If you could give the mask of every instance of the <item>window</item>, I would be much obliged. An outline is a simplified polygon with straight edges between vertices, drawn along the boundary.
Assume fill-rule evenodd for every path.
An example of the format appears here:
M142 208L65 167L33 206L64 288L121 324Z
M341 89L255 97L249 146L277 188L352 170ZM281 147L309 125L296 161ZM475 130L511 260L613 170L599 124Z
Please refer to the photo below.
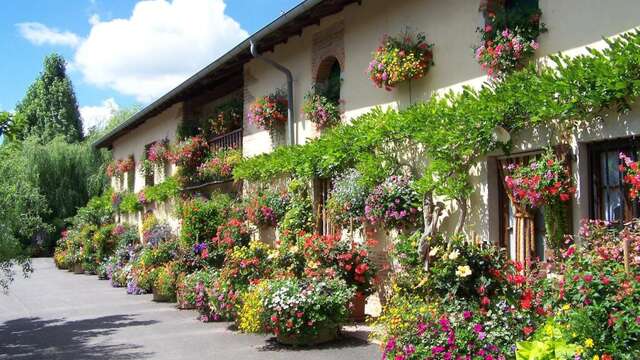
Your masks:
M505 28L514 29L519 25L535 21L539 22L539 17L541 13L539 6L539 0L485 0L481 2L481 10L484 10L485 22L488 22L490 14L495 15L494 23L498 29L494 30L501 30Z
M621 163L619 156L621 152L635 160L639 159L640 151L640 140L633 138L617 140L594 143L589 146L590 169L590 188L591 192L590 207L590 217L610 221L627 221L640 215L640 209L637 202L631 200L628 196L619 167Z
M511 258L520 261L530 258L535 258L544 259L545 245L544 247L545 235L544 217L542 209L532 209L525 211L516 208L506 191L504 183L504 167L511 163L527 164L538 154L530 154L522 156L498 159L497 164L499 175L498 179L500 219L499 218L500 230L500 235L499 242L500 246L506 249Z

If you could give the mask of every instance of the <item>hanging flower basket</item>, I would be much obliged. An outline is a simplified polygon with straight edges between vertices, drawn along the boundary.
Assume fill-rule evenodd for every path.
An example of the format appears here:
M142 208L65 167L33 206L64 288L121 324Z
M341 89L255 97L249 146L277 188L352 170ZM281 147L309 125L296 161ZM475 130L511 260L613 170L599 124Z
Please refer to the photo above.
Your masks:
M283 129L287 121L288 105L288 101L284 92L279 90L274 93L260 98L253 103L250 107L248 116L250 121L260 129L267 130L271 133Z
M509 164L505 169L508 174L505 178L505 184L512 200L516 205L524 209L542 208L544 215L547 245L555 251L561 248L564 239L564 235L568 233L568 212L570 202L576 190L573 178L563 159L559 159L553 151L549 150L538 158L525 165L519 164Z
M319 94L310 93L305 96L305 102L303 106L303 111L305 118L315 124L316 130L320 131L321 130L335 125L339 123L341 118L339 104L330 100L326 97Z
M540 34L547 31L544 25L540 21L541 12L537 10L528 13L508 14L497 16L493 13L488 14L485 26L477 30L481 35L482 43L475 48L475 58L490 77L500 77L508 73L523 67L539 47L537 39ZM515 19L510 22L505 19Z
M407 30L395 37L385 35L380 45L374 54L368 68L368 75L377 87L384 88L389 91L399 83L409 80L423 78L433 64L432 44L427 43L425 33L420 33L414 34Z

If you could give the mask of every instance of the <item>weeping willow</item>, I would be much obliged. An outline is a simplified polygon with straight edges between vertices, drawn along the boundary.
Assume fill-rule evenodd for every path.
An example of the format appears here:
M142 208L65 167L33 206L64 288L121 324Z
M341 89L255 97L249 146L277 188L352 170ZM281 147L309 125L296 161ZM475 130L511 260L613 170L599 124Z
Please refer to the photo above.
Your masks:
M55 244L59 232L66 224L67 219L73 216L80 207L84 206L92 196L100 195L108 185L108 180L105 174L104 167L109 157L109 152L93 150L88 143L68 143L61 137L46 143L42 143L41 139L31 138L19 143L14 143L8 146L11 150L3 152L18 164L22 164L26 167L21 170L28 178L30 182L46 200L46 206L50 211L43 215L44 222L50 225L52 230L33 235L29 241L33 242L34 236L38 235L39 247L46 253L50 252Z

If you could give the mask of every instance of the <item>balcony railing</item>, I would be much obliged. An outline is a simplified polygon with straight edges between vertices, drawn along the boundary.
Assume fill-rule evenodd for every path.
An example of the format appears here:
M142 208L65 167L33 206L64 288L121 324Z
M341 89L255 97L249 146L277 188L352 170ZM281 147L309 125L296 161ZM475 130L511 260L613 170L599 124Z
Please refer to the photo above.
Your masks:
M210 148L215 151L222 149L241 149L243 140L243 129L241 128L225 134L215 137L210 140Z

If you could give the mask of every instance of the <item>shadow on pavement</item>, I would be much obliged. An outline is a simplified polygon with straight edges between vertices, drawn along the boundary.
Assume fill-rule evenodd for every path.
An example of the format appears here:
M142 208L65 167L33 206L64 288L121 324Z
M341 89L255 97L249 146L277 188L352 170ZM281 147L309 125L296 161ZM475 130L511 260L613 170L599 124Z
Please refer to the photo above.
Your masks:
M142 359L150 357L152 353L141 352L141 346L129 344L100 344L96 338L112 334L119 328L150 325L157 321L134 321L132 315L117 315L72 321L67 321L60 319L23 318L6 321L0 325L0 359L58 359L62 360L81 359L99 360L106 359L124 360L129 359Z
M328 349L340 349L371 346L371 344L366 341L346 336L341 336L337 339L320 345L308 347L300 346L295 346L285 345L278 343L275 337L273 337L267 340L265 345L258 348L259 351L268 352L274 351L278 352L283 351L306 351Z

